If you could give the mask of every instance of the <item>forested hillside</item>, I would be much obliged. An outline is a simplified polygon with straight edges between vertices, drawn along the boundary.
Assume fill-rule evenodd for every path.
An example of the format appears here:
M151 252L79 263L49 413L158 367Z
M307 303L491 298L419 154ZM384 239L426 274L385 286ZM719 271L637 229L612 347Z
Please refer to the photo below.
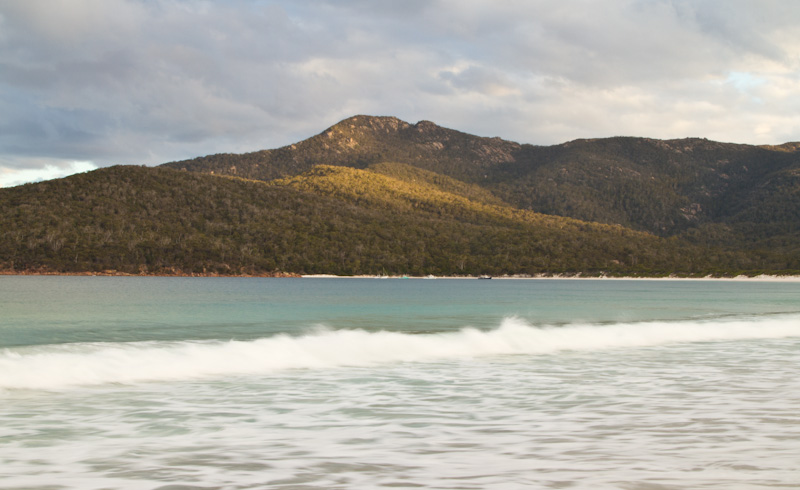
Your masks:
M714 273L737 270L736 257L718 251L708 252L641 232L518 210L501 204L478 189L398 165L382 165L375 171L321 166L297 177L269 183L158 168L114 167L52 181L0 190L3 237L0 247L1 267L8 271L120 271L128 273L168 273L266 274L279 272L345 274L429 274L444 275L575 273L631 275ZM419 184L411 183L417 175L429 181ZM403 174L405 180L387 174Z
M731 246L746 249L775 242L784 243L800 238L797 225L800 220L800 152L796 143L765 147L714 142L702 139L659 140L627 137L575 141L547 147L514 143L497 138L483 138L440 127L426 120L413 125L390 117L357 116L341 122L313 138L282 148L241 155L225 154L166 164L172 168L266 180L298 175L319 164L364 168L383 161L404 163L483 188L512 206L537 212L629 227L663 236L684 236L698 243Z
M394 118L358 116L342 122L316 136L287 147L241 155L213 155L156 167L112 167L51 181L0 190L0 271L80 272L117 271L128 273L278 274L283 273L460 275L499 274L679 275L789 273L800 272L800 152L797 144L766 147L726 144L697 139L663 141L640 138L580 140L546 148L469 135L424 121L413 125Z

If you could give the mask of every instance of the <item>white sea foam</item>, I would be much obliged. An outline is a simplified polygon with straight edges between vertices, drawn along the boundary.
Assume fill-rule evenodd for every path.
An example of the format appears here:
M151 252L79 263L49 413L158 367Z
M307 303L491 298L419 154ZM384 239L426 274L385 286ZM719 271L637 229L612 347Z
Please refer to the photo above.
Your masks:
M282 335L250 341L209 342L189 341L178 342L88 343L55 345L8 349L0 353L0 390L17 389L58 389L72 386L178 380L224 376L269 373L288 369L307 368L311 369L377 365L383 363L418 362L499 355L528 354L544 354L567 350L594 350L643 347L675 343L794 337L800 337L800 317L792 315L744 319L599 325L575 325L559 327L535 327L518 318L506 318L497 329L486 331L466 327L458 332L418 335L389 332L369 332L361 330L321 330L301 336Z

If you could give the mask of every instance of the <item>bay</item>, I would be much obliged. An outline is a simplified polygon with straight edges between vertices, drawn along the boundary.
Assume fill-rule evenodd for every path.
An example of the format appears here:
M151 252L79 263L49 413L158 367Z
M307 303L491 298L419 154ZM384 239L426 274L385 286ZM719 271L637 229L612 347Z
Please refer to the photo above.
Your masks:
M786 488L800 482L795 456L800 453L800 372L800 284L787 282L592 280L548 280L179 278L0 276L0 488L162 488L300 488Z

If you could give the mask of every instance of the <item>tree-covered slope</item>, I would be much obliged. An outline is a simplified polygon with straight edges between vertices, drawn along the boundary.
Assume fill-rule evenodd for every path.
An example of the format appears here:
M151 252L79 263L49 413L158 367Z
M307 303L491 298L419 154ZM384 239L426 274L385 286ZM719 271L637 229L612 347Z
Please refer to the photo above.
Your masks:
M708 252L665 239L619 227L594 224L522 211L497 203L470 199L462 186L450 181L415 183L394 164L371 170L319 167L303 175L270 184L163 168L113 167L51 181L0 190L0 269L20 271L101 271L109 269L131 273L189 273L260 274L274 272L353 274L494 274L575 272L625 274L699 273L729 271L738 266L732 256L718 251ZM388 169L407 178L386 175Z
M428 121L411 124L389 117L357 116L346 120L307 140L283 148L240 155L224 154L165 164L173 168L238 176L265 181L298 175L319 164L364 168L382 162L403 163L484 188L497 198L521 209L591 221L616 224L665 236L707 229L709 224L724 224L733 230L754 229L758 237L769 238L793 233L788 220L796 213L798 188L792 176L800 170L800 154L797 144L764 147L720 143L701 139L657 140L642 138L612 138L576 141L549 147L522 145L497 138L483 138L440 127ZM747 241L735 232L737 243Z
M610 138L599 140L581 140L543 149L531 150L527 157L495 167L489 188L512 204L546 213L624 225L664 235L672 235L702 224L743 221L748 213L783 213L795 203L784 194L768 203L758 196L771 193L786 182L780 175L800 170L800 153L767 149L754 146L719 143L700 139L671 140L667 141L638 138Z
M763 147L727 144L695 139L665 141L640 138L585 139L546 148L469 135L424 121L412 125L391 117L356 116L296 145L242 155L214 155L153 168L114 167L53 181L0 190L0 269L17 270L168 272L268 273L273 271L346 274L470 274L586 272L620 274L787 272L800 270L800 154L797 144Z

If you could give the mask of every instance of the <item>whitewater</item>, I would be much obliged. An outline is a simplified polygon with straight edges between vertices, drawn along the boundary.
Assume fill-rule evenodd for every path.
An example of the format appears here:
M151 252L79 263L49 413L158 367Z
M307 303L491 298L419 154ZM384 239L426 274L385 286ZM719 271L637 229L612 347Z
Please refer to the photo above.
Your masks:
M425 488L460 489L571 488L584 489L783 488L800 486L800 414L800 284L669 281L488 281L446 280L0 277L0 489L234 489Z

